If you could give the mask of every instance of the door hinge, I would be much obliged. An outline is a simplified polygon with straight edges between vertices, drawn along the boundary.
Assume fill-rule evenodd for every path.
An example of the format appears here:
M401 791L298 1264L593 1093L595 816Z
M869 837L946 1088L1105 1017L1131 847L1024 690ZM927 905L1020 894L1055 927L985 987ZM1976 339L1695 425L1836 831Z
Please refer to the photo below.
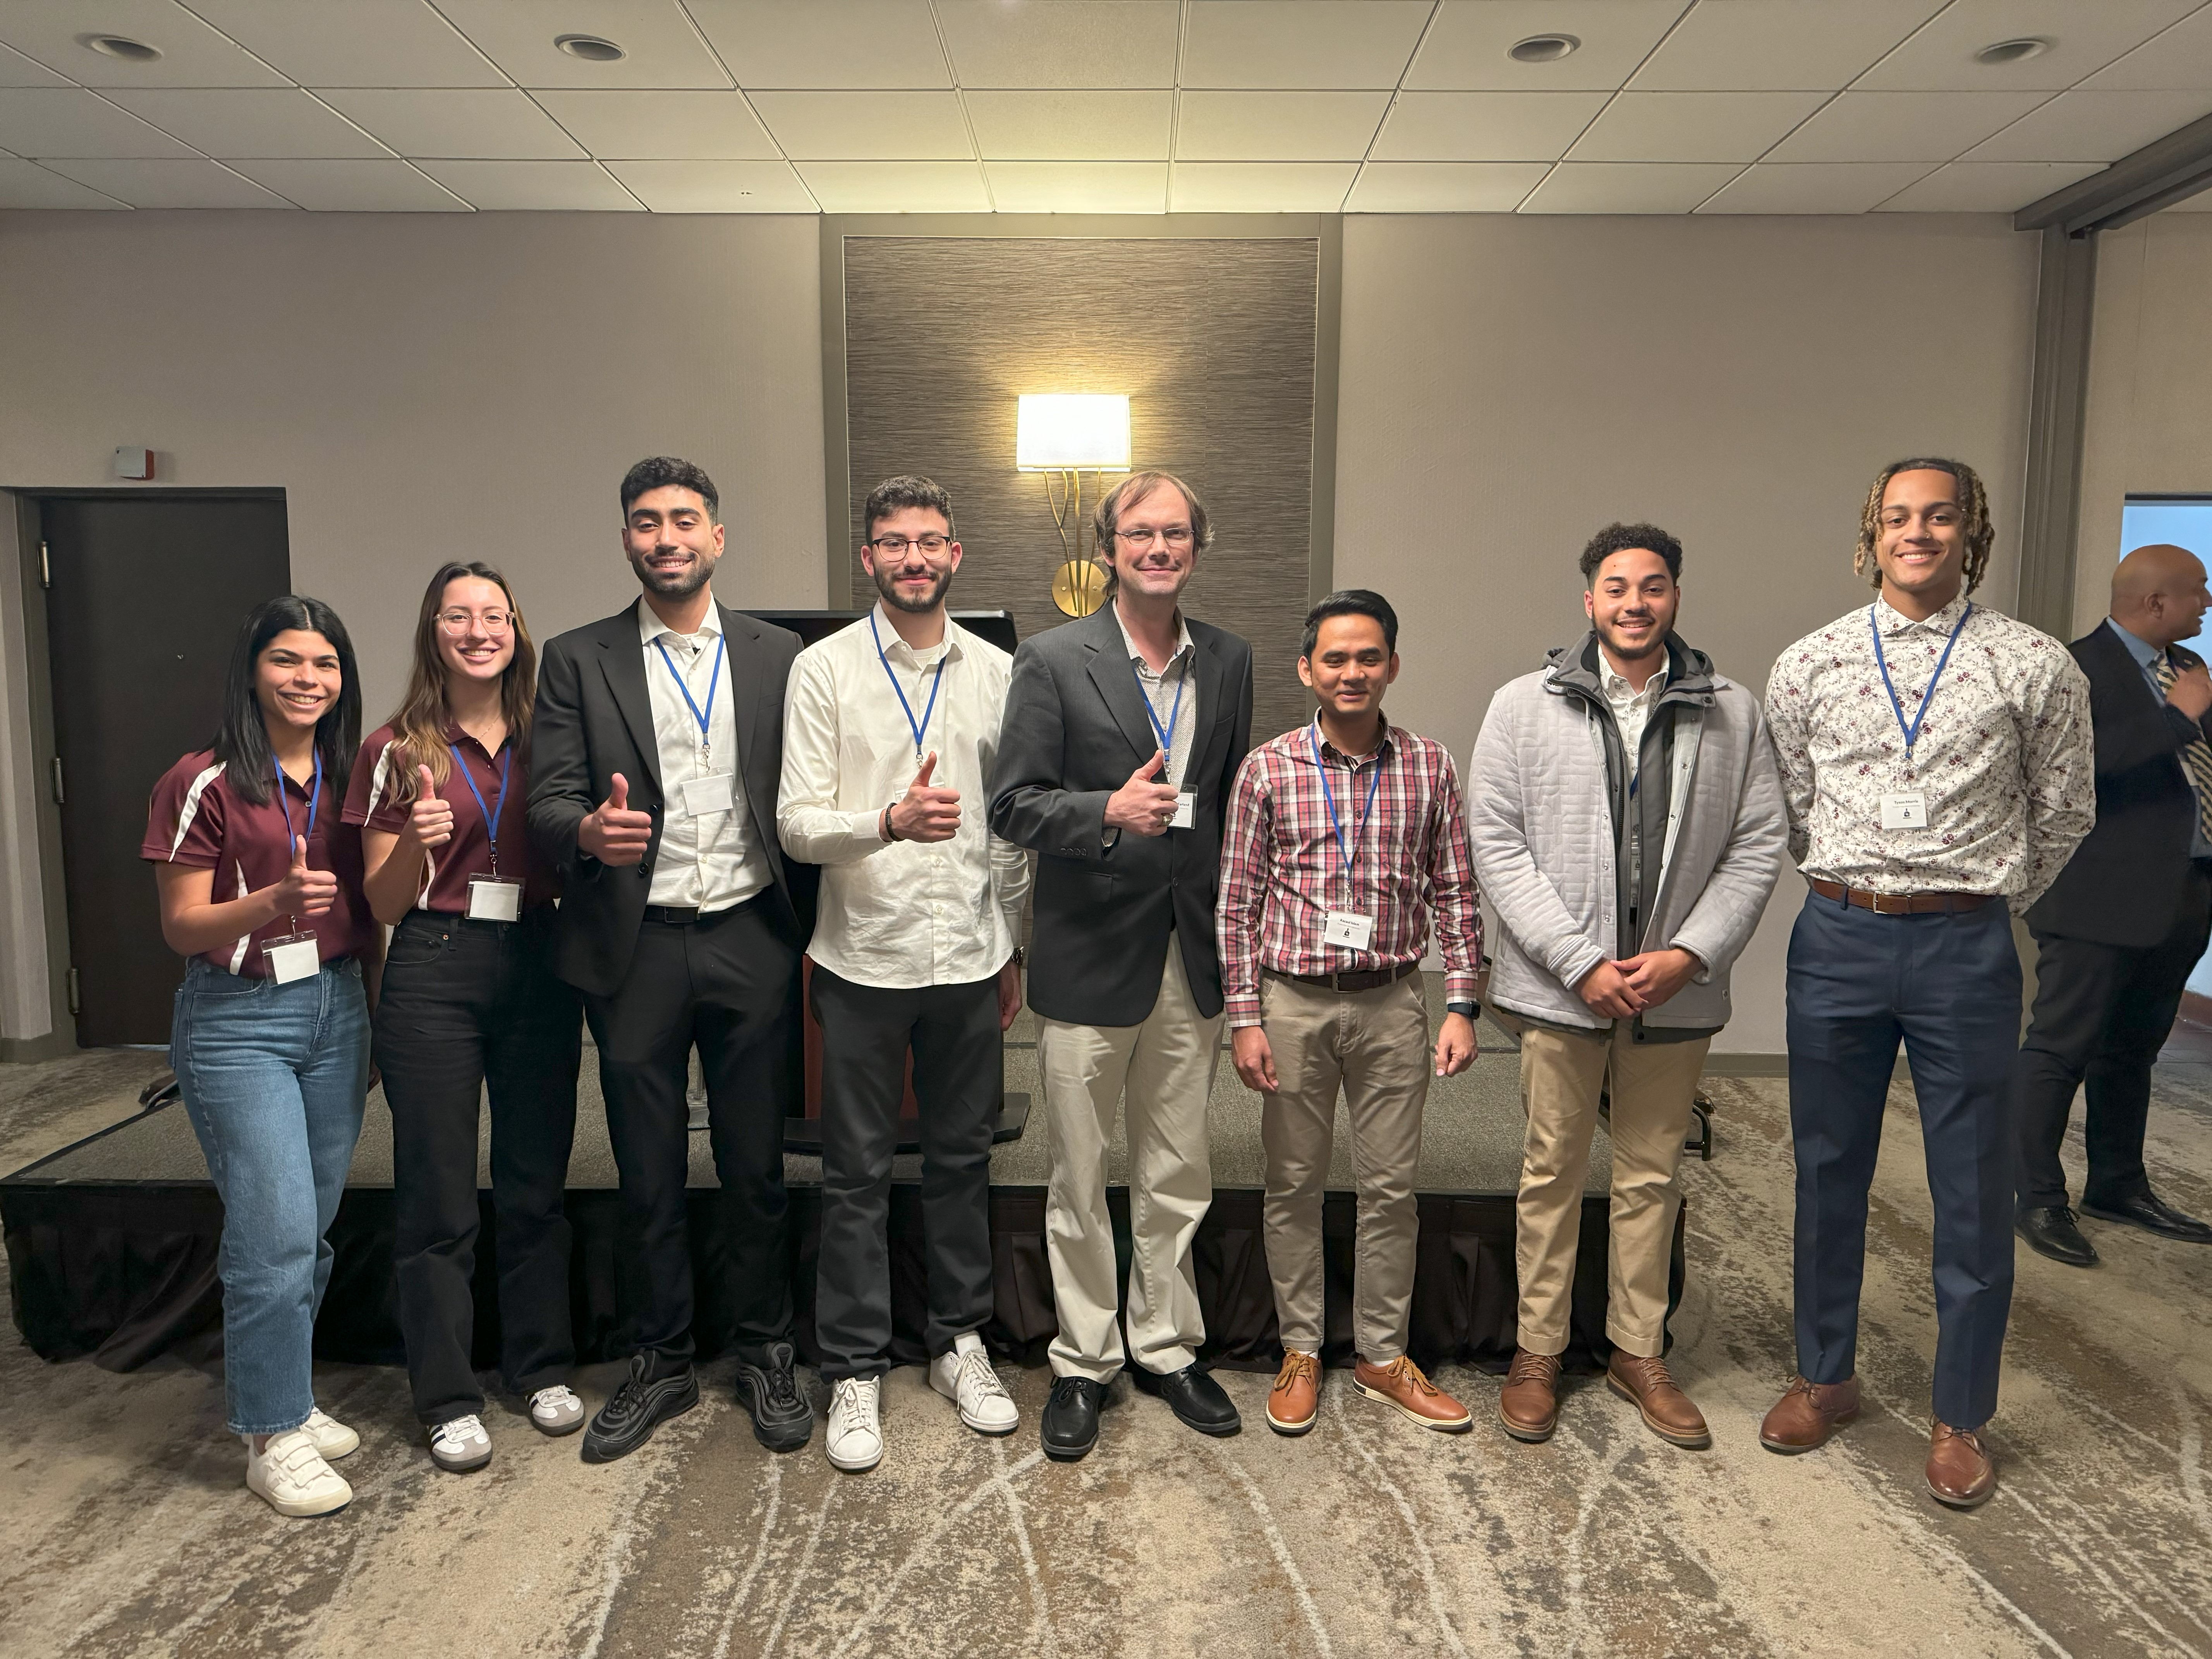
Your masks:
M65 793L62 757L56 754L52 759L52 792L54 803L58 805L65 803Z
M72 1017L81 1014L81 986L79 971L72 966L67 971L66 977L68 1007Z
M42 538L40 547L41 588L51 588L51 568L48 543Z

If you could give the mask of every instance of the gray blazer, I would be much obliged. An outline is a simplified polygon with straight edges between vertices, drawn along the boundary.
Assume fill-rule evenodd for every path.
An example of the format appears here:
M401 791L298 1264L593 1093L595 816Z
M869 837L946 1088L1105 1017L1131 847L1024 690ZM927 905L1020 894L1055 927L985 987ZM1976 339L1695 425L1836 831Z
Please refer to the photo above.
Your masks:
M1240 636L1188 618L1200 720L1183 782L1197 792L1194 827L1153 837L1106 834L1105 801L1158 747L1111 607L1024 641L1017 651L989 795L992 832L1038 854L1027 998L1041 1016L1071 1023L1116 1027L1139 1024L1153 1009L1171 927L1199 1012L1210 1018L1224 1007L1213 920L1225 801L1249 744L1253 690L1251 647Z

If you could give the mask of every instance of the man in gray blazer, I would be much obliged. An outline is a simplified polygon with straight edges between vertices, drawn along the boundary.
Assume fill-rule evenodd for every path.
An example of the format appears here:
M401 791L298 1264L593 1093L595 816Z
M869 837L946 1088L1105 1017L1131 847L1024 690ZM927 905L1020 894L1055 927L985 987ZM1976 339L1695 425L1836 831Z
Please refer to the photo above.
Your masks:
M1137 472L1101 501L1094 521L1110 601L1096 614L1025 641L1017 652L989 795L992 832L1038 854L1028 992L1041 1022L1038 1051L1053 1158L1046 1231L1060 1329L1049 1352L1056 1379L1042 1420L1042 1448L1054 1459L1079 1459L1093 1447L1107 1387L1124 1364L1114 1237L1106 1200L1106 1155L1117 1107L1127 1093L1133 1246L1126 1324L1135 1380L1199 1432L1225 1436L1241 1426L1234 1404L1194 1360L1204 1334L1190 1252L1212 1194L1206 1115L1224 1011L1213 923L1224 804L1249 743L1253 660L1246 641L1183 616L1178 602L1211 536L1206 508L1188 487L1168 473Z

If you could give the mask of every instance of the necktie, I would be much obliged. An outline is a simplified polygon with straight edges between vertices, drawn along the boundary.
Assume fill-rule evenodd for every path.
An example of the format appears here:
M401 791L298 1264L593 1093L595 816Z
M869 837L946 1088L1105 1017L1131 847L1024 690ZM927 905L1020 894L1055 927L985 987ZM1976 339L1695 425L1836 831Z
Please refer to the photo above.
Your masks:
M2209 841L2212 841L2212 747L2201 736L2185 745L2182 751L2185 765L2197 797L2199 832ZM2153 674L2161 695L2169 691L2178 677L2178 670L2171 656L2161 653Z

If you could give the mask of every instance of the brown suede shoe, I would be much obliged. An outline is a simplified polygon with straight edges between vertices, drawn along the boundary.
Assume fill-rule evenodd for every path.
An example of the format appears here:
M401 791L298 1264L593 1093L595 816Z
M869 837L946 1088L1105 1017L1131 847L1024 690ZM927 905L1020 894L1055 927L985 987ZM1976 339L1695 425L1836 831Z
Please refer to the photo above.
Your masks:
M1540 1443L1551 1437L1556 1427L1560 1360L1559 1356L1540 1354L1516 1347L1499 1400L1499 1419L1510 1437L1526 1443Z
M1859 1385L1855 1376L1836 1384L1817 1385L1795 1376L1783 1395L1765 1418L1759 1433L1760 1443L1770 1450L1786 1455L1802 1453L1824 1444L1836 1428L1854 1419L1859 1413Z
M1974 1431L1955 1429L1939 1421L1934 1422L1925 1475L1928 1490L1940 1503L1961 1510L1977 1509L1993 1496L1998 1484L1995 1462Z
M1363 1358L1355 1362L1352 1387L1362 1395L1388 1404L1425 1428L1443 1432L1463 1432L1471 1427L1472 1413L1460 1402L1434 1386L1408 1357L1401 1356L1386 1366L1373 1366Z
M1270 1427L1285 1436L1302 1435L1311 1428L1317 1417L1321 1377L1317 1356L1286 1348L1280 1370L1267 1401L1267 1416Z
M1686 1449L1709 1448L1711 1438L1706 1421L1691 1400L1673 1380L1662 1358L1634 1356L1616 1346L1607 1367L1607 1381L1613 1392L1638 1406L1644 1422L1652 1431L1672 1444Z

